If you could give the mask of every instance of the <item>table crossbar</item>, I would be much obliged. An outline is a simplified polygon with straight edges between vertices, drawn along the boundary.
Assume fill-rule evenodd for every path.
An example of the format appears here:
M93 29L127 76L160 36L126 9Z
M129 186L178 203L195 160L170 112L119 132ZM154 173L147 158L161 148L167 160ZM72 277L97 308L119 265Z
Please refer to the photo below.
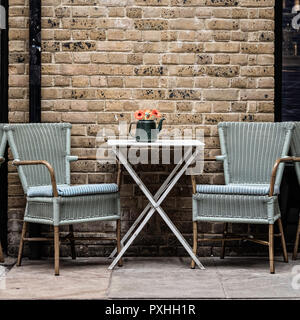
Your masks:
M164 182L160 187L153 197L156 201L169 185L170 180L171 180L184 161L184 159L181 159L178 163ZM121 245L124 245L125 242L135 229L136 227L144 217L151 207L151 204L150 206L149 202L142 212L135 221L123 237L121 241ZM110 253L109 259L113 258L117 252L117 248L115 248L111 254Z
M205 268L204 267L192 250L190 246L170 219L165 212L160 206L163 201L179 179L196 157L198 153L197 149L193 154L191 146L182 159L173 170L163 185L159 189L153 197L150 192L124 156L121 151L117 152L117 149L113 147L113 151L135 181L150 202L136 221L132 227L126 239L122 238L123 244L141 220L142 221L116 257L108 268L113 269L114 267L143 228L155 212L157 211L174 234L201 270ZM181 169L177 172L184 160L186 160L186 162ZM148 212L147 216L142 220L144 215ZM113 256L114 252L110 255Z

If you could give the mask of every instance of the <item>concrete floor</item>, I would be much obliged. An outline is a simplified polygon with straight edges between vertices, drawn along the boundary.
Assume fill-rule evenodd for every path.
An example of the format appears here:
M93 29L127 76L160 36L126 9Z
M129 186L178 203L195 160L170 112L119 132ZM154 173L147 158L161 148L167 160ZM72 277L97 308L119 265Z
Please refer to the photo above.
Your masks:
M22 267L10 266L15 262L8 258L6 276L0 279L0 299L133 299L137 298L189 299L300 299L300 260L294 261L290 260L289 264L283 263L281 257L276 257L276 275L269 274L267 258L236 258L226 257L224 261L214 257L200 259L207 270L189 269L190 260L186 258L124 258L124 264L122 268L117 267L112 271L108 270L109 261L104 258L78 258L74 261L68 258L61 258L61 274L58 278L53 275L53 260L30 261L24 258Z

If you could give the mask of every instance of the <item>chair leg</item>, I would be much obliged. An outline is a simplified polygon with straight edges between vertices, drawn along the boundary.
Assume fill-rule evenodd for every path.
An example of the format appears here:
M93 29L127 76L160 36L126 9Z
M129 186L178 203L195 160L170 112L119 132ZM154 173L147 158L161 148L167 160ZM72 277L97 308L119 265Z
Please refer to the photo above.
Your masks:
M24 240L26 233L27 226L27 222L24 221L23 224L22 232L20 242L18 255L17 266L21 266L23 252L24 244Z
M288 263L288 257L286 245L284 234L282 223L282 221L280 217L278 220L279 229L281 236L281 241L283 252L284 262Z
M73 225L69 225L69 231L70 233L72 238L70 239L71 251L71 255L73 260L77 259L76 258L76 255L75 242L73 238L74 236L74 232Z
M193 252L196 256L197 252L198 236L197 223L195 220L193 223ZM191 268L194 269L195 267L195 262L193 259L191 262Z
M299 245L300 231L300 217L299 219L298 228L297 230L295 243L293 255L293 260L296 260L297 258L298 249Z
M270 269L270 273L273 274L275 273L274 256L274 226L275 225L271 224L269 226L269 255Z
M59 274L59 250L60 246L59 239L59 226L54 226L54 250L55 268L55 275L58 276Z
M117 245L117 252L118 254L121 250L121 220L119 220L121 219L117 220L116 225L117 223L116 228ZM122 258L120 258L120 260L118 262L118 266L121 267L123 266Z
M0 263L3 263L4 262L3 249L2 251L1 241L0 244Z
M225 255L225 240L226 236L228 229L228 223L225 223L224 225L223 234L223 238L224 240L222 240L222 246L220 258L223 259L224 259Z

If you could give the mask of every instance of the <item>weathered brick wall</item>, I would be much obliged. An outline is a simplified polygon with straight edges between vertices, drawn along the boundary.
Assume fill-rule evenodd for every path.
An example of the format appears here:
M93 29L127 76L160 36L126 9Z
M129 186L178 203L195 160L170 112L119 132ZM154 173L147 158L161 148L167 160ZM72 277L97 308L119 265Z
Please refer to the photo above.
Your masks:
M157 107L167 119L165 128L205 128L206 154L211 155L218 153L219 144L216 125L220 121L273 121L274 73L274 0L42 0L42 121L47 122L69 122L73 123L72 136L72 153L76 155L95 154L95 136L102 127L117 128L116 114L118 119L133 120L133 111L147 107ZM28 29L29 15L28 0L9 0L9 45L10 51L9 64L9 121L14 122L28 122ZM159 217L155 216L131 248L131 255L179 255L185 253ZM191 189L188 177L184 177L168 197L163 206L181 231L190 239L192 231L191 212ZM9 252L14 255L17 250L25 199L15 170L10 167L9 180ZM114 167L101 166L92 161L79 161L72 165L72 182L81 184L114 181ZM122 209L123 231L127 229L146 203L138 189L125 174L122 189ZM206 165L204 174L197 179L199 183L223 183L222 168L211 162ZM150 185L151 190L157 188L166 176L167 166L162 166L153 174L147 165L142 172L142 176ZM106 247L93 242L89 247L80 244L80 255L100 255L108 253L112 246ZM76 226L77 231L113 231L114 224L109 223ZM223 229L221 224L202 224L198 230L207 233L218 233ZM217 244L204 244L200 249L200 254L207 255L218 252Z

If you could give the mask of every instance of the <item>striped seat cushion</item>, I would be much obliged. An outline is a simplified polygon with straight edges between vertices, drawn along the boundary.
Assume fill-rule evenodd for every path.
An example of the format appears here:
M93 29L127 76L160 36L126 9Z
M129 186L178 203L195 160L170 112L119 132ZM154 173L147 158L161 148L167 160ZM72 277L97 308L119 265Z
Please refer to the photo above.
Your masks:
M77 185L73 186L65 185L58 185L57 187L59 196L66 197L85 195L97 194L112 193L118 192L118 185L113 183L109 184L95 184ZM52 190L52 186L38 186L36 187L32 187L28 188L27 197L52 197L53 195Z
M270 190L270 186L266 184L256 184L258 185L253 184L249 185L235 184L229 184L227 185L197 185L196 187L196 191L197 193L218 194L230 194L251 195L268 195ZM279 194L279 187L275 185L274 192L274 194Z

